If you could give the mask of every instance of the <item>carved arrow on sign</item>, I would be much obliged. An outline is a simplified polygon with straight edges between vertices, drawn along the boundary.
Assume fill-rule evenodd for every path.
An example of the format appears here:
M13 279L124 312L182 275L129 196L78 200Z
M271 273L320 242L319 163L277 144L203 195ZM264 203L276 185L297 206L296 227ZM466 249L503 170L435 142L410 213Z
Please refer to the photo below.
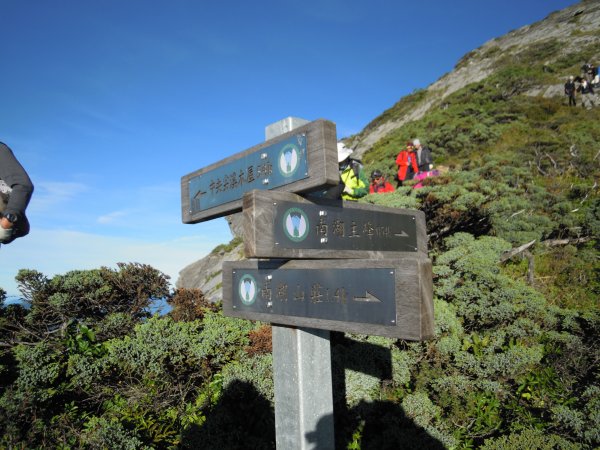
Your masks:
M364 297L353 297L353 300L357 302L376 303L381 303L381 300L380 300L368 291L367 290Z
M194 200L199 199L200 199L202 195L206 194L206 191L198 190L196 194L193 197Z
M394 233L394 236L401 237L409 237L409 234L408 234L404 231L403 230L399 233Z

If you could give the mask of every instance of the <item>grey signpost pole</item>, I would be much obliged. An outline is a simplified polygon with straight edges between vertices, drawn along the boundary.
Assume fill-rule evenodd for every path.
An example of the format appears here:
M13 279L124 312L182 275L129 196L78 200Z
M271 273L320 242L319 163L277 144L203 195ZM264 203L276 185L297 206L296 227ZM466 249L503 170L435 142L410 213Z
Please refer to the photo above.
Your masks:
M334 449L333 407L330 343L330 332L326 330L278 326L274 324L272 336L273 342L273 364L275 395L275 411L276 445L278 450L307 449ZM288 118L266 127L265 132L266 139L270 139L307 123L300 119Z

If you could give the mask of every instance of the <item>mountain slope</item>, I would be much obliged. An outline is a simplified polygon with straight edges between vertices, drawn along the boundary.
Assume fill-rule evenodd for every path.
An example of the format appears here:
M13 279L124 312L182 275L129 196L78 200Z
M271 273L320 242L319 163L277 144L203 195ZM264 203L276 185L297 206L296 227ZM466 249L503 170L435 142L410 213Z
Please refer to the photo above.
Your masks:
M551 43L557 43L559 48L546 60L539 61L543 64L549 65L568 55L580 55L575 64L598 60L600 37L598 31L600 20L600 3L589 0L551 14L543 20L523 27L488 42L464 56L450 73L446 74L424 90L400 100L397 104L369 123L361 133L349 139L349 143L359 157L387 134L408 122L420 119L429 111L442 106L445 98L469 84L483 80L499 69L505 60L511 58L518 59L532 57L527 53L538 47L544 47ZM554 96L562 96L564 79L557 80L557 82L530 86L527 93L531 95Z
M362 132L346 140L359 156L363 155L368 169L381 168L392 178L395 170L393 162L395 155L406 139L419 136L435 151L436 162L452 165L463 164L467 155L475 160L473 152L495 152L499 149L518 148L524 142L506 142L518 135L527 135L528 131L515 129L516 124L533 120L531 116L537 115L540 122L547 122L547 117L536 110L548 107L540 104L534 112L530 98L542 101L547 98L554 99L550 106L560 104L564 97L562 87L566 76L578 74L582 64L588 61L600 61L600 3L596 1L585 1L552 14L542 21L526 26L490 41L464 56L453 70L428 87L405 97L366 126ZM214 252L206 258L183 269L177 282L177 287L200 288L213 301L220 299L220 268L223 260L238 258L241 249L239 245L231 252ZM530 162L543 170L545 165L558 160L568 165L572 163L561 156L545 156L550 148L572 148L571 140L557 139L555 134L540 136L539 141L524 144L531 149ZM486 107L465 105L465 101L485 97ZM593 159L592 148L580 149L587 161ZM429 231L437 236L448 235L452 228L441 234L439 229ZM406 206L416 206L413 201ZM236 215L230 220L235 223ZM538 147L545 150L541 154ZM235 225L232 232L236 236Z

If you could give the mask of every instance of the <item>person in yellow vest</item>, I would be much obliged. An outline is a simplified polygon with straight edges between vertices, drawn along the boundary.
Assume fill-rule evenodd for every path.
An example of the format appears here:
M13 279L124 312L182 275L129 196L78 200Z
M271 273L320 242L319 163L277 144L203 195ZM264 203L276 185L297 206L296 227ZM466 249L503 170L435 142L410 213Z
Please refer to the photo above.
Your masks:
M349 157L353 151L340 142L338 144L338 158L341 183L340 188L343 183L343 189L340 196L344 200L351 200L355 201L369 193L369 183L362 164L356 160Z

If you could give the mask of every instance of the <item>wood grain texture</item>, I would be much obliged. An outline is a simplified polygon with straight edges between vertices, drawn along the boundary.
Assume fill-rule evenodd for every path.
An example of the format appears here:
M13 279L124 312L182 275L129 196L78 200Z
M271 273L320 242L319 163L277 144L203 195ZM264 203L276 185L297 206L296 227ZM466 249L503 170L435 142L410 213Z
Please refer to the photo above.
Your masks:
M181 177L181 190L182 222L187 223L196 223L241 211L242 205L242 198L204 210L193 213L191 209L189 186L190 180L217 168L241 159L264 148L285 140L292 136L300 134L306 134L307 144L307 151L308 177L273 189L300 193L319 189L338 184L339 178L337 156L337 145L336 128L334 123L323 119L319 119L265 142L233 155L220 161Z
M243 200L243 236L245 256L249 258L267 258L304 259L360 258L375 259L406 256L418 253L427 257L427 239L425 217L423 211L384 207L370 204L349 201L316 199L307 199L292 193L281 191L261 191L255 190L245 193ZM274 228L281 225L276 223L276 205L283 202L297 203L301 205L320 205L338 210L343 209L351 215L353 211L361 211L374 215L378 213L390 215L414 217L416 224L416 233L417 251L398 251L381 249L372 251L368 250L313 248L287 248L277 241Z
M377 335L408 340L424 340L434 336L433 297L431 275L431 261L421 255L416 256L390 259L366 260L347 259L339 260L249 260L223 263L223 311L226 316L236 317L291 326L323 329L360 334ZM282 270L297 269L324 271L332 268L345 269L389 268L395 272L395 289L396 321L395 325L382 325L282 315L253 311L249 308L234 308L233 296L235 288L233 284L233 271L248 269Z

